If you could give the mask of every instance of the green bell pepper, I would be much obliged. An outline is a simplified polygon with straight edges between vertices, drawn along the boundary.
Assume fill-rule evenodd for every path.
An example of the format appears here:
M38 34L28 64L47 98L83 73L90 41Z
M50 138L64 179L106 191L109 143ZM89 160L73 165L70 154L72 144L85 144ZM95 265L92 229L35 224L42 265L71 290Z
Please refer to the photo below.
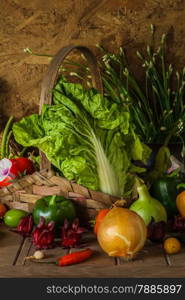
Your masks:
M40 218L40 217L44 217L46 221L46 225L47 224L51 221L55 222L56 226L60 226L63 225L64 219L68 219L66 220L71 221L75 218L76 214L74 204L69 200L61 196L57 196L56 195L52 196L48 196L40 199L36 201L33 212L33 216L34 222L37 226L39 224Z
M163 177L154 181L151 187L150 192L151 195L162 203L166 209L168 217L169 218L173 216L178 213L178 211L176 205L176 198L178 194L182 191L182 188L180 189L179 190L178 185L182 183L182 179L181 179L177 177Z

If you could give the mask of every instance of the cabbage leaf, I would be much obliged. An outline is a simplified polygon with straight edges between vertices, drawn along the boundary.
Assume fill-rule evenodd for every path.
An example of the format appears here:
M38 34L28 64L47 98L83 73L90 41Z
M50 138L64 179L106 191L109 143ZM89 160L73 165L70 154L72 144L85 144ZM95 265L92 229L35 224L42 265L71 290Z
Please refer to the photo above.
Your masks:
M131 192L134 182L133 170L137 170L133 165L133 160L140 160L145 162L150 153L146 146L142 144L139 138L134 131L129 112L127 107L112 102L100 94L94 88L88 90L84 89L81 84L69 83L61 79L57 83L53 91L53 105L44 105L42 111L41 115L32 115L24 118L13 125L13 133L16 141L20 144L27 147L32 146L36 147L45 153L50 162L69 180L73 180L80 184L85 186L90 189L102 191L117 196L128 196ZM143 168L138 168L141 173Z

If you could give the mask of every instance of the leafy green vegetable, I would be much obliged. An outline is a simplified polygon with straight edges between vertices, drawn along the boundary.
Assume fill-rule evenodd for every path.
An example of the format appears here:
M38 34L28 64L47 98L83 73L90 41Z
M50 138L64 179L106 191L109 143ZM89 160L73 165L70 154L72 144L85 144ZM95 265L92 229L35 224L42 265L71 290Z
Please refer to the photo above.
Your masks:
M117 196L125 196L130 193L134 182L134 175L130 173L135 169L131 160L141 160L145 161L150 153L147 147L142 145L132 126L128 109L121 104L113 103L101 95L95 89L85 90L80 84L66 83L63 78L58 81L53 91L53 100L54 106L44 105L41 116L34 115L24 118L13 126L13 133L16 141L24 146L33 146L37 147L44 152L53 165L69 180L74 180L79 184L83 185L91 189L98 190ZM140 167L139 172L145 171Z

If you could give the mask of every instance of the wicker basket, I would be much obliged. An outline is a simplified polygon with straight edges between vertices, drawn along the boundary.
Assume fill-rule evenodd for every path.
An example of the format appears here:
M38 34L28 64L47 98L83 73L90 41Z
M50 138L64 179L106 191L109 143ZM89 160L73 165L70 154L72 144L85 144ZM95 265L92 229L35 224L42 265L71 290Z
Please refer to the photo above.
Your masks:
M94 218L98 210L109 207L118 199L115 197L96 191L90 190L84 187L66 179L55 175L53 170L51 169L51 165L44 154L40 152L41 156L41 168L40 172L35 172L34 174L25 176L8 186L0 190L0 202L5 203L8 207L22 209L31 212L36 201L40 198L47 195L53 195L55 194L64 196L71 199L76 203L78 214L80 216L87 220ZM92 79L94 87L98 89L100 93L103 93L101 78L96 58L90 50L83 46L75 46L71 45L63 48L56 54L50 64L46 75L42 83L40 102L40 113L43 104L52 104L52 95L51 91L57 81L59 69L66 56L74 49L78 49L86 57L92 74Z

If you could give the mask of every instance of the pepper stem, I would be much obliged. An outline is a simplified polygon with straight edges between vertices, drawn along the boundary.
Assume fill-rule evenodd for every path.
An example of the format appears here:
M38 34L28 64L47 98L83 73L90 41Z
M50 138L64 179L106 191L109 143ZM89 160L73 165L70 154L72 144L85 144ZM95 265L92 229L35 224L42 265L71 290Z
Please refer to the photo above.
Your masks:
M49 206L56 205L56 197L58 196L54 195L53 195L49 202Z

